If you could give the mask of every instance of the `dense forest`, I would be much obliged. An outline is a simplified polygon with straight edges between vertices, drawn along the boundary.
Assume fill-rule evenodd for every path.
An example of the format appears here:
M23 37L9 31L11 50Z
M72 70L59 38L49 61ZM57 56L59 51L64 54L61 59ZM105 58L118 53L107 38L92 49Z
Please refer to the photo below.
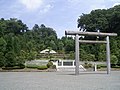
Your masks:
M12 66L25 64L23 63L27 60L33 60L37 57L36 56L40 54L40 51L45 49L48 48L52 49L58 52L59 53L69 53L70 51L74 51L74 40L70 37L62 37L60 40L57 36L56 32L52 28L46 27L44 24L38 25L36 23L32 29L33 30L29 30L26 24L25 24L20 20L15 19L17 18L11 18L8 20L3 19L5 18L1 18L0 21L0 64L1 68L3 66L7 67Z
M41 49L42 50L47 49L45 48L50 48L58 52L59 53L70 54L70 57L68 58L74 59L74 38L65 36L61 37L63 38L58 38L56 33L54 29L46 26L43 24L40 25L36 24L34 26L31 30L27 27L27 25L22 22L22 21L15 18L11 18L8 20L3 19L5 18L1 18L0 21L0 67L7 67L16 66L16 65L20 66L24 64L26 60L34 60L35 58L39 59L39 57L38 58L35 56L39 56ZM112 64L120 64L120 6L115 6L115 7L108 9L100 9L91 11L91 13L89 14L82 14L78 19L78 27L81 31L83 30L84 31L97 32L98 30L101 32L109 32L116 33L119 35L116 37L112 37L110 38L111 54L111 60ZM106 55L105 45L103 44L100 45L96 44L81 44L80 47L80 53L81 61L104 61L106 60L105 53ZM84 37L88 39L103 39L105 38L89 37ZM80 39L84 39L84 38L80 38Z
M98 32L112 33L116 33L119 35L116 37L110 37L111 56L111 63L114 64L120 64L120 5L114 7L113 8L107 9L102 9L102 10L100 9L91 11L91 13L89 14L83 14L79 17L78 22L78 27L80 30L81 31L97 32L100 31ZM90 60L101 61L105 61L106 57L105 56L106 53L105 46L104 44L100 45L101 44L97 45L99 44L94 44L92 45L81 45L81 49L80 49L82 60ZM85 37L85 39L105 40L103 39L105 38L89 37Z

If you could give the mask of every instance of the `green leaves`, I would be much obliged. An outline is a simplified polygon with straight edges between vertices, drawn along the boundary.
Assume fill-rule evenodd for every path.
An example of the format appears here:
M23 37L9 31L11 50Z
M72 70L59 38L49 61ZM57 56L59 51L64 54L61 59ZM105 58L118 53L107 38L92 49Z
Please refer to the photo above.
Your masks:
M81 28L79 29L83 28L84 24L85 26L84 28L88 31L96 31L94 30L99 29L101 33L102 32L111 32L118 33L119 36L120 34L120 9L119 11L120 5L119 5L117 6L116 6L112 8L106 10L104 9L101 10L101 9L91 11L91 13L89 14L85 14L81 15L79 19L78 20L78 28Z
M4 64L5 64L6 67L10 67L14 66L16 62L15 57L15 56L14 52L10 51L6 53L5 56L6 59Z
M115 55L111 55L111 64L115 64L115 66L118 62L118 59Z
M96 32L96 30L100 30L100 32L113 33L117 33L118 35L118 37L112 37L110 38L111 54L111 62L116 64L116 63L120 64L120 5L114 7L112 8L104 10L106 9L100 9L91 11L90 14L83 14L79 17L78 22L78 28L81 30L85 30L86 28L86 31L92 32ZM94 45L81 45L81 58L83 55L83 60L89 60L90 57L91 59L91 56L94 55L96 60L99 61L97 60L101 61L105 61L106 59L106 54L105 45L96 45L92 44ZM90 38L86 37L84 38L87 39L92 39L96 40L96 38L88 37ZM104 40L104 38L99 38L100 40ZM89 57L88 59L87 57L88 55ZM92 55L90 55L91 53Z
M4 38L2 36L0 39L0 50L1 52L5 52L7 43L6 42Z
M4 57L4 53L2 52L0 52L0 67L4 66L6 58Z

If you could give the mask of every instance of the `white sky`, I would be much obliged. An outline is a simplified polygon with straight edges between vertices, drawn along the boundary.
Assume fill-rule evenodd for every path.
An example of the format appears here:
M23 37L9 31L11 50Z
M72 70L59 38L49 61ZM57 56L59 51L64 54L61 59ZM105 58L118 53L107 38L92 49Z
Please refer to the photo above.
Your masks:
M58 37L60 37L64 36L65 29L66 30L78 30L77 27L77 20L82 13L90 13L91 10L100 9L105 9L113 7L114 5L118 5L120 4L120 0L0 0L0 18L4 18L6 19L13 18L17 18L23 21L23 23L27 24L28 27L31 28L36 24L40 25L43 24L46 26L53 28L57 33Z

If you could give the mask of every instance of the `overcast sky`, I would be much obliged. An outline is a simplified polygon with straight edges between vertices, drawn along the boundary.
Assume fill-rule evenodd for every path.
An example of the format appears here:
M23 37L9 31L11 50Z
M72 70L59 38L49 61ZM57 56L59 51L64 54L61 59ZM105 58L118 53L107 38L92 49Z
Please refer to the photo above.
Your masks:
M90 13L91 10L100 9L105 9L113 7L115 5L116 5L120 4L120 0L0 0L0 18L4 18L6 19L13 18L17 18L23 21L23 23L27 24L27 25L30 29L35 25L33 24L37 24L39 25L43 24L46 26L53 28L57 33L58 37L60 37L64 36L64 31L67 30L78 30L77 27L77 20L82 13Z

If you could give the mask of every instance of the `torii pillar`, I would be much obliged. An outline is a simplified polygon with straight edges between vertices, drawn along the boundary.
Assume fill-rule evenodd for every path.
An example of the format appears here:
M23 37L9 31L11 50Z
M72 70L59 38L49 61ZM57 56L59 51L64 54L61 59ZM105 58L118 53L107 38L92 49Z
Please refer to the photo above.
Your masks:
M110 74L111 69L110 58L110 49L109 40L109 36L106 37L106 43L107 41L106 46L106 55L107 67L107 74Z
M80 35L76 34L75 39L75 66L76 64L75 70L75 74L78 75L79 73L79 36Z

